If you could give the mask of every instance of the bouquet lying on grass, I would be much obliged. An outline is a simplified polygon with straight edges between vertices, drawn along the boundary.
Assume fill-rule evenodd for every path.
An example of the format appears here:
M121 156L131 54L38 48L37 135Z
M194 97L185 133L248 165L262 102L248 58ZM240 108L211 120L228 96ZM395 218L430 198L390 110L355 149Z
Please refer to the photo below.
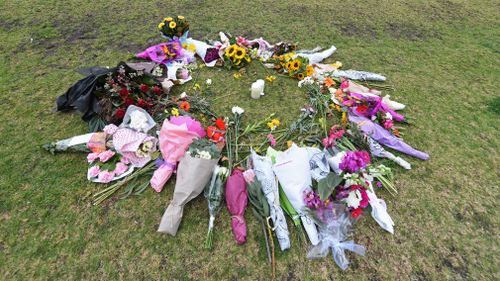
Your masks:
M183 16L165 18L158 27L168 41L148 48L136 56L143 61L121 63L115 69L94 69L86 78L79 81L57 100L59 111L78 110L91 125L91 133L43 145L50 153L76 151L88 153L87 179L92 182L112 184L94 194L93 203L98 205L122 190L122 197L141 194L150 186L164 199L162 192L168 181L175 181L171 199L160 221L158 232L174 236L181 227L184 206L203 192L208 204L208 230L205 243L207 249L214 248L214 233L217 215L225 204L230 215L233 235L237 244L244 244L248 237L245 213L248 202L261 225L273 276L275 272L275 237L282 252L298 244L290 233L297 231L302 244L310 245L309 258L325 257L331 249L335 261L342 270L348 267L345 249L364 256L365 248L352 241L354 224L368 213L385 230L393 234L395 224L389 214L389 207L377 194L397 196L391 162L380 162L384 157L409 170L412 166L397 151L426 161L429 156L405 143L402 138L402 125L408 125L408 121L399 111L406 107L379 91L390 87L368 84L364 80L384 81L385 77L378 74L352 70L342 71L340 62L325 64L320 63L337 49L333 46L327 49L298 50L296 45L284 42L271 44L261 38L250 40L221 33L220 40L210 44L187 37L189 24ZM169 95L170 89L189 80L195 53L209 67L241 68L256 61L286 76L299 80L298 87L306 90L308 99L295 120L286 125L273 114L261 120L246 120L245 109L233 106L231 116L224 117L211 110L210 100L215 94L205 95L198 83L193 86L194 94ZM294 228L289 228L285 217L291 218ZM388 151L385 147L393 149L395 153Z

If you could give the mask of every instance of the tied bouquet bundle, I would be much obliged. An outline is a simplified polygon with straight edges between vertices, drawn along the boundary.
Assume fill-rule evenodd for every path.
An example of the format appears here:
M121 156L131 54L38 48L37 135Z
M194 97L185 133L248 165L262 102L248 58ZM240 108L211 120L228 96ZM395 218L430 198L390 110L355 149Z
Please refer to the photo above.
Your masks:
M273 55L267 62L273 64L275 69L280 73L286 74L290 77L295 78L302 81L305 77L309 77L313 75L314 71L314 67L308 63L310 62L306 57L300 56L292 52L280 55Z
M98 116L107 124L113 123L117 124L121 122L126 114L126 110L129 106L134 105L144 109L150 113L154 111L155 105L165 94L160 83L153 77L141 71L134 70L125 64L120 64L115 71L110 73L104 77L97 81L94 93L98 100L101 108L98 112Z
M206 139L197 139L192 142L184 156L180 159L179 164L173 197L162 218L157 232L159 232L175 236L182 219L184 205L199 195L204 189L207 184L210 180L214 170L221 155L220 150L214 143Z
M250 51L250 44L245 38L241 37L233 38L235 37L228 38L223 34L221 34L221 41L223 42L223 46L219 51L220 56L224 59L224 66L229 69L233 67L237 68L241 68L245 66L251 62Z
M153 46L148 47L147 49L140 53L136 54L136 57L141 59L150 60L156 63L161 64L169 65L175 61L183 61L190 62L192 59L192 52L186 52L182 47L182 43L177 39L165 43L161 43ZM174 70L176 71L172 70L169 76L171 79L176 77L176 73L177 69Z
M204 195L207 200L208 204L209 216L210 214L208 229L207 237L205 243L205 248L211 249L213 244L213 232L215 217L220 209L222 203L224 192L224 185L226 180L229 175L229 172L227 168L219 166L216 166L213 172L210 183L206 186L204 191Z
M159 137L160 149L163 159L157 160L158 169L154 173L150 181L151 185L156 192L161 192L165 184L171 176L175 169L180 158L183 156L194 139L204 137L206 134L201 124L193 118L186 116L172 116L170 120L166 119L160 131Z
M276 156L276 164L273 165L273 170L290 202L299 215L311 243L315 246L319 241L316 226L310 217L304 212L305 204L303 200L303 192L310 189L312 185L312 181L307 152L304 148L299 148L297 145L293 144L288 150L282 152L278 152Z
M352 229L354 221L346 212L344 207L340 204L334 204L324 215L322 221L316 218L316 222L319 227L319 234L321 242L317 245L312 247L307 254L308 259L325 258L331 250L333 258L336 264L343 270L347 269L349 263L345 251L347 250L363 256L365 255L365 247L354 243L352 240L348 240L352 233Z
M175 18L167 17L162 21L158 24L158 28L163 35L167 38L171 40L177 38L182 38L180 37L186 38L189 30L189 23L184 16L179 15Z
M238 169L233 169L231 176L228 177L226 184L225 198L228 210L231 215L231 221L232 231L237 244L242 244L246 242L247 231L246 224L244 217L245 209L247 205L248 201L248 195L244 177L242 172Z

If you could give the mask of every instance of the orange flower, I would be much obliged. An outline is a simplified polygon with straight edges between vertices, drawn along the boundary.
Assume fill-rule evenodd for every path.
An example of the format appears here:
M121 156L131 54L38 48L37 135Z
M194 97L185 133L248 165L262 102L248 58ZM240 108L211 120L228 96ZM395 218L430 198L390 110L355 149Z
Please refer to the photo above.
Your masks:
M330 87L336 85L335 81L330 77L327 77L324 81L325 86Z
M183 101L180 105L180 109L181 109L186 112L188 112L190 108L190 106L189 102L185 101Z

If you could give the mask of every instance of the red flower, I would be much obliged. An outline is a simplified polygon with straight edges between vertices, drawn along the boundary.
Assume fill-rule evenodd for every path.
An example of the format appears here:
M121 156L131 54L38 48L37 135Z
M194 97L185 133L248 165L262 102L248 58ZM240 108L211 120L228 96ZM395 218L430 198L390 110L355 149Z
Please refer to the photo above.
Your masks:
M180 109L181 109L186 112L188 112L190 108L190 106L189 102L185 101L183 101L180 105Z
M147 93L149 91L149 87L147 85L143 84L140 85L140 90L145 93Z
M162 89L160 87L156 86L155 85L152 89L153 93L158 94L156 95L161 95L162 93Z
M125 116L125 109L121 108L118 108L115 112L115 117L120 120L124 118L123 117Z
M129 93L128 89L127 88L123 88L119 91L119 95L123 98L124 98L128 97Z
M207 136L214 141L217 142L221 140L223 136L223 133L219 131L217 127L213 126L208 126L207 129Z
M368 106L364 105L361 105L357 107L356 110L358 112L363 114L364 113L368 110Z
M148 103L143 99L141 98L139 99L138 100L137 105L142 108L147 107Z
M221 130L225 131L226 127L226 125L223 119L221 118L217 118L214 123L217 128Z
M353 210L352 209L351 214L353 218L358 218L361 214L362 216L363 212L362 208L357 208Z
M134 100L132 98L128 97L126 99L125 97L124 103L127 107L134 104Z

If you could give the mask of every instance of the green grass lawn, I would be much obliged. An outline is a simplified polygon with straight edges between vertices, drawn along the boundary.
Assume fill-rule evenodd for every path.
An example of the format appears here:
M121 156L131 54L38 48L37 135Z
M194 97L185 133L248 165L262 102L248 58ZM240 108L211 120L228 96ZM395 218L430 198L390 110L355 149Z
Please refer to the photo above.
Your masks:
M162 42L155 26L164 16L182 14L190 21L192 38L217 39L218 30L252 38L261 36L272 42L293 41L305 48L334 45L339 49L329 61L341 60L347 68L383 73L396 90L390 93L393 98L408 105L404 113L413 118L415 124L407 127L405 141L430 153L430 160L425 162L406 157L414 164L411 171L395 170L399 197L393 198L381 191L396 225L395 235L382 231L371 218L365 216L356 227L354 240L368 248L366 257L350 255L351 267L342 273L330 257L312 261L306 259L306 249L299 246L296 233L292 230L292 249L284 254L277 249L277 278L281 280L491 280L499 279L499 150L500 62L498 1L461 0L353 1L303 1L295 4L284 1L226 1L100 1L7 1L0 2L0 279L5 280L161 280L268 280L271 273L259 224L247 209L248 241L244 246L237 246L232 237L229 214L224 208L216 220L215 248L211 253L203 248L208 220L206 201L201 196L186 206L183 222L176 237L164 236L156 232L161 216L172 195L172 181L160 195L149 189L140 196L124 200L112 200L99 207L91 207L91 195L104 187L86 182L86 162L83 154L51 155L40 148L40 144L87 132L86 124L75 114L56 114L51 112L56 98L81 77L75 69L92 65L111 66L154 43ZM280 78L267 88L264 99L250 100L248 89L252 81L267 74L255 63L240 80L233 79L231 71L203 68L198 79L212 78L214 96L230 95L213 103L218 112L228 113L234 104L247 108L246 121L275 112L286 123L291 121L305 101L304 93L293 80Z

